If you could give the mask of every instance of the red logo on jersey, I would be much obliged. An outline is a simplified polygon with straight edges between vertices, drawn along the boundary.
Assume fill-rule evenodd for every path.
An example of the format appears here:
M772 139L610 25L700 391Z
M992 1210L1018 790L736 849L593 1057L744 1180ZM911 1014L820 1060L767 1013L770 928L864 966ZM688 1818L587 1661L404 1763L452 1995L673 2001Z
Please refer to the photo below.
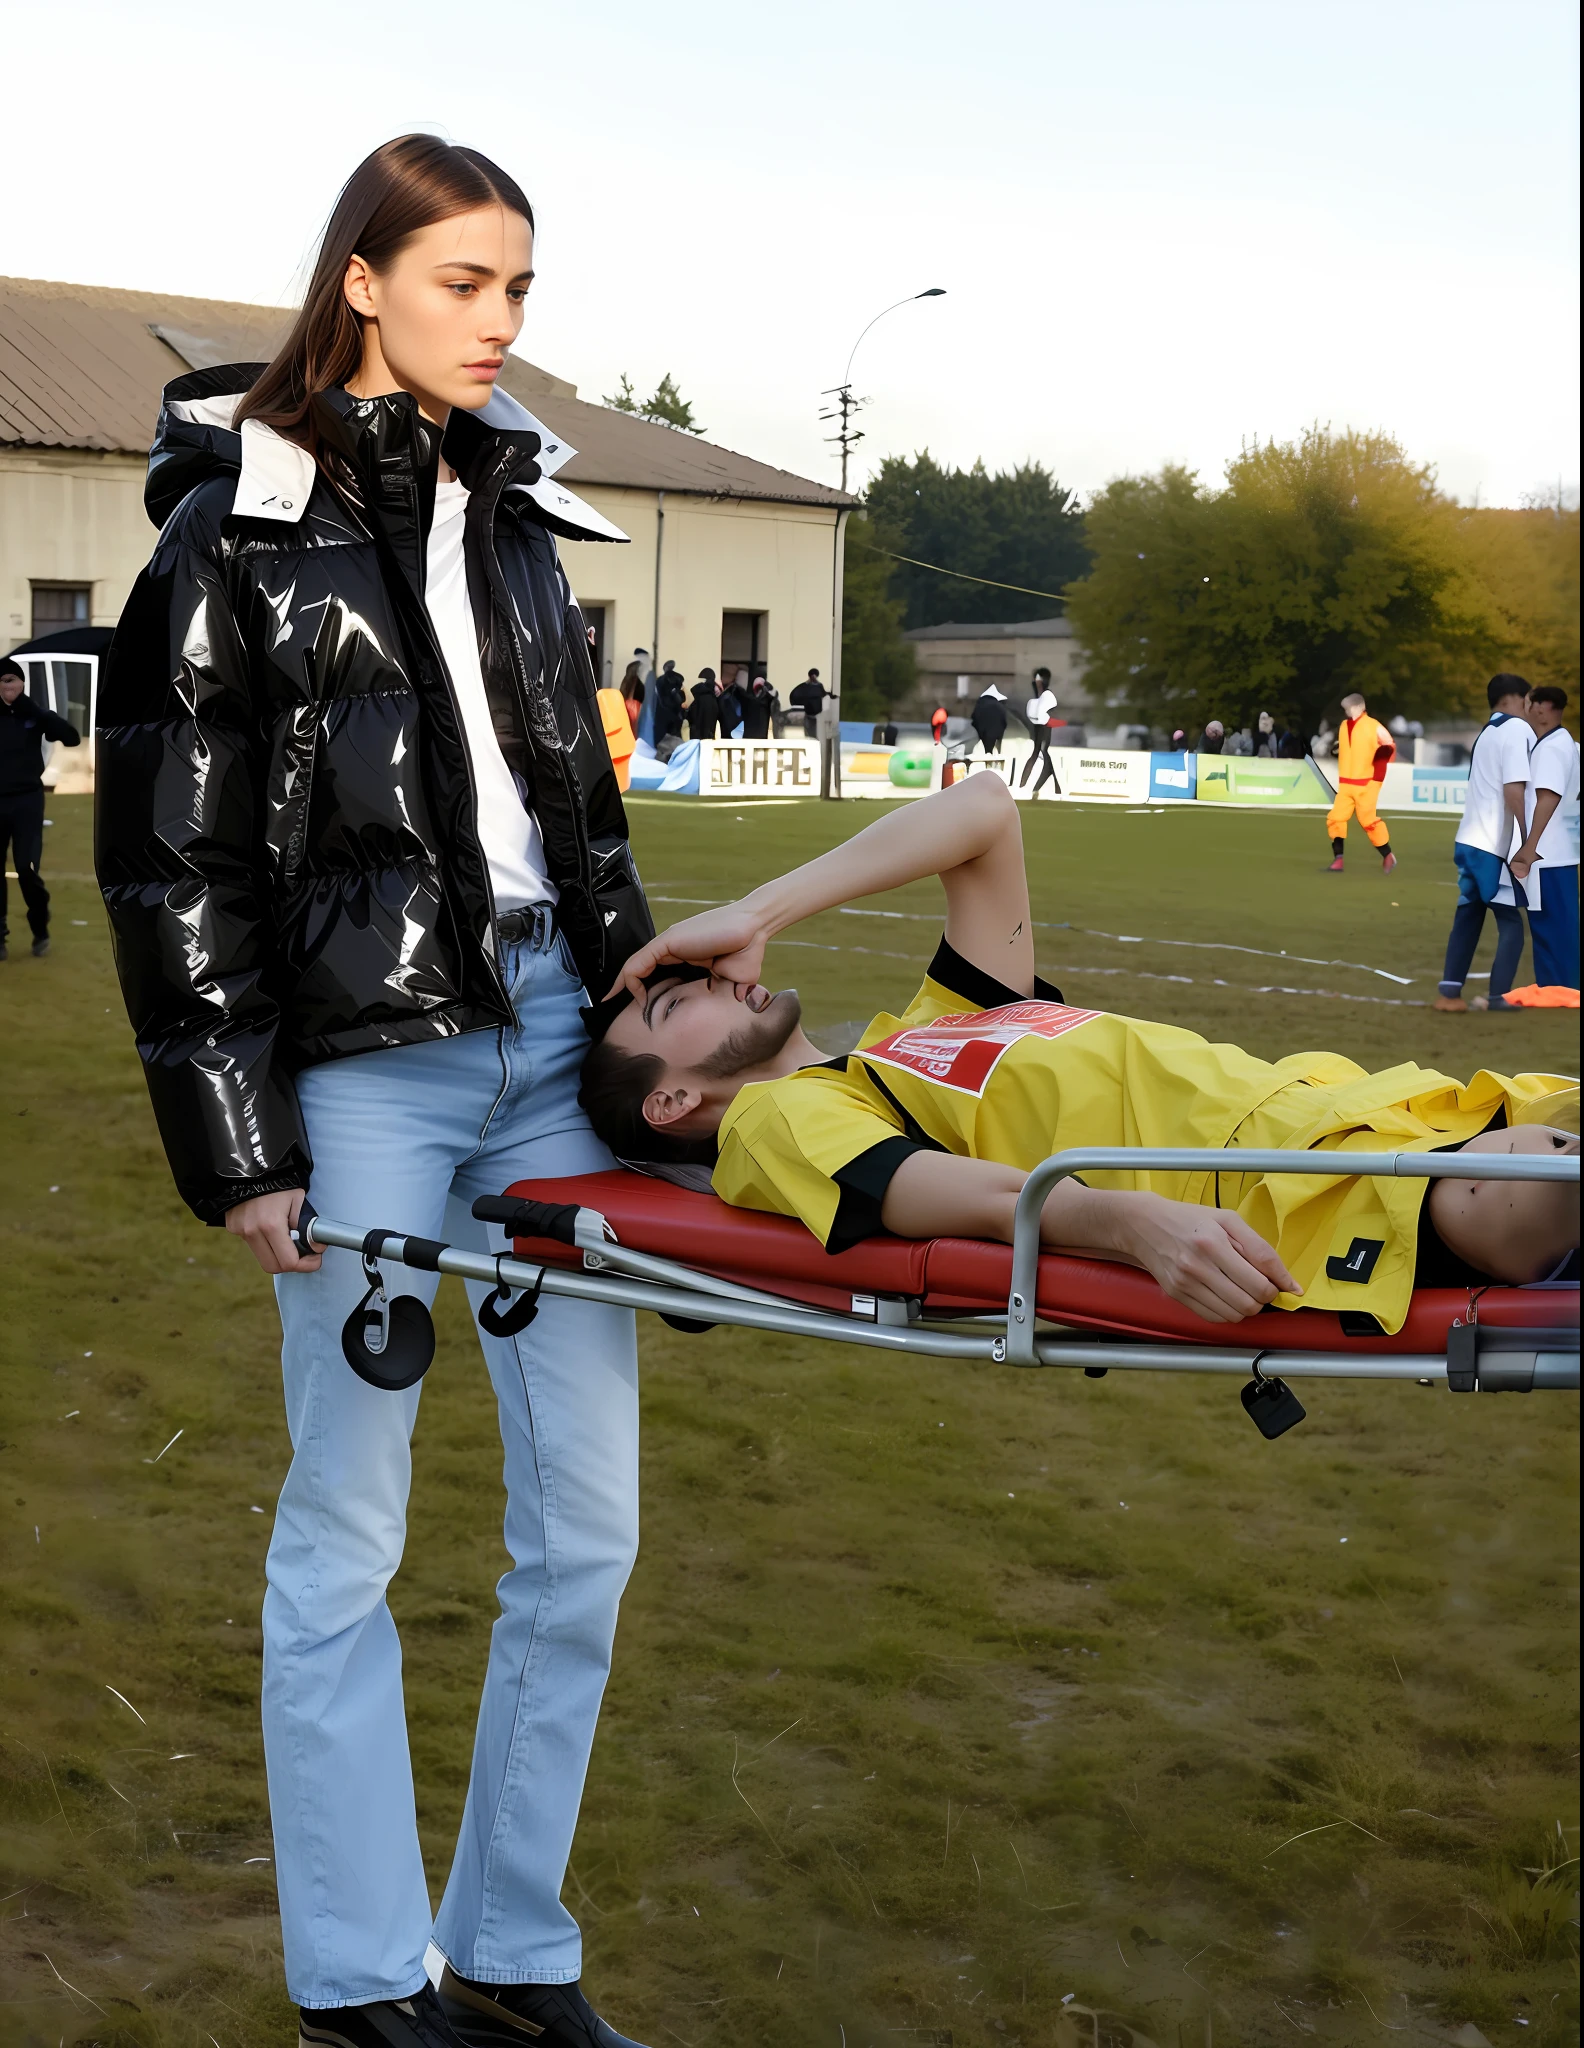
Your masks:
M857 1056L887 1064L956 1091L981 1097L995 1067L1012 1044L1031 1035L1053 1040L1104 1013L1034 999L982 1012L946 1015L926 1025L907 1028L860 1050Z

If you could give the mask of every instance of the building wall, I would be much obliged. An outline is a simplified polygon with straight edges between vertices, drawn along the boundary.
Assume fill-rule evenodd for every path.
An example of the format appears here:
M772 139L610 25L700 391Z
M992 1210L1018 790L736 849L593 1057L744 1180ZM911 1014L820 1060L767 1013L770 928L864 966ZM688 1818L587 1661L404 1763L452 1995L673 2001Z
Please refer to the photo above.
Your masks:
M832 666L832 609L836 510L825 507L710 499L667 493L664 499L658 635L655 623L655 558L660 506L654 491L573 484L583 497L630 536L630 544L561 542L561 557L580 603L606 606L605 654L617 681L635 646L649 648L657 665L672 658L690 683L706 664L720 672L722 613L729 610L766 614L767 636L760 644L770 680L783 696L815 666L828 681Z
M767 615L762 655L782 696L814 666L829 680L832 663L832 587L836 512L829 508L666 495L658 647L654 648L657 497L652 491L588 485L580 494L631 536L630 544L560 543L571 586L582 602L606 606L605 650L618 678L635 645L674 659L690 681L705 664L720 670L722 612L743 610ZM0 448L0 646L8 649L31 637L31 585L34 580L92 585L92 622L113 627L156 534L142 507L145 459L129 455Z
M141 504L146 458L122 454L0 447L0 647L8 649L31 638L33 581L88 584L92 587L91 624L114 626L134 580L150 554L156 533Z
M950 713L958 712L957 677L967 675L970 684L962 708L965 716L973 700L993 682L1018 706L1032 693L1033 671L1038 666L1049 667L1061 717L1081 723L1093 707L1082 682L1086 661L1082 645L1071 636L973 637L965 634L962 639L922 639L913 642L918 662L919 689L913 701L925 716L937 704L944 704Z

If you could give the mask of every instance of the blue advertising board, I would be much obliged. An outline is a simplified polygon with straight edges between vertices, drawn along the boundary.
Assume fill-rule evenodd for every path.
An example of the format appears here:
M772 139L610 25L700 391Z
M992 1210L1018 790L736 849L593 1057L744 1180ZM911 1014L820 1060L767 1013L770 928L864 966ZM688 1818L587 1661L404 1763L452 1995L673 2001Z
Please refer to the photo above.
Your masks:
M1196 795L1196 776L1194 756L1186 752L1153 752L1150 756L1150 782L1149 795L1151 801L1194 799Z
M1412 808L1461 813L1466 801L1468 784L1468 767L1434 767L1414 765L1412 769Z

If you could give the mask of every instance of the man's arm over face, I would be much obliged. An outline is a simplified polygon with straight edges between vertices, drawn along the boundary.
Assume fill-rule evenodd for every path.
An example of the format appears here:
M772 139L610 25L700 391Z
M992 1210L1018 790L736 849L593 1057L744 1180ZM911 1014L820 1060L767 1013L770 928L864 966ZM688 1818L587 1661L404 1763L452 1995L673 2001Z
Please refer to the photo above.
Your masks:
M980 773L928 798L906 804L845 842L738 901L676 924L629 958L617 983L641 1000L645 981L668 964L702 965L746 994L761 977L765 945L778 933L813 915L939 874L947 891L947 939L961 956L1024 996L1034 991L1034 955L1021 834L1015 801L998 776Z

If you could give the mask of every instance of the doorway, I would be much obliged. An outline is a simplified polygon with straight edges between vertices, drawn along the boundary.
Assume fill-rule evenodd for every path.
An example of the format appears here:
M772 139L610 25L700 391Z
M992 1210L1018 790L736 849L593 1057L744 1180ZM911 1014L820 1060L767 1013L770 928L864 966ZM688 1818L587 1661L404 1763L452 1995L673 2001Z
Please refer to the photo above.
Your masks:
M746 686L753 678L765 676L768 639L768 612L723 611L720 663L720 679L729 688L734 682Z

